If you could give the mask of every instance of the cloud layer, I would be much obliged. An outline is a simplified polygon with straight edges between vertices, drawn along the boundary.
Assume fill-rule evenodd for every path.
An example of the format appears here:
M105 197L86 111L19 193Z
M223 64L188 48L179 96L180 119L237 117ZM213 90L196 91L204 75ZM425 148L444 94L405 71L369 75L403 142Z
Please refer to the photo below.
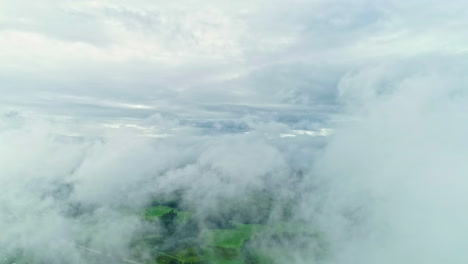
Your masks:
M467 22L462 11L465 3L453 0L450 4L420 1L306 1L237 1L233 3L214 1L173 1L169 3L162 1L82 1L49 1L45 3L30 3L26 1L4 1L1 5L2 10L0 33L2 96L2 107L26 109L45 114L87 119L112 120L125 118L142 119L156 112L186 119L234 119L246 114L268 116L280 120L306 113L302 118L317 119L317 115L336 112L337 85L347 73L368 67L421 57L465 56L466 49L463 29Z
M465 263L468 258L464 246L468 230L465 207L468 200L465 158L467 151L466 136L467 78L465 72L467 49L467 5L462 1L367 1L363 0L303 1L144 1L63 1L47 0L40 3L18 0L0 3L0 160L0 252L26 249L35 259L50 263L82 263L86 261L73 244L83 242L106 251L126 255L130 236L147 228L138 218L121 212L126 207L140 208L155 196L183 191L184 202L204 215L220 209L224 200L236 199L253 191L269 190L277 195L278 209L287 201L294 200L297 206L293 218L325 231L334 251L326 263ZM309 255L297 252L296 263L310 263Z

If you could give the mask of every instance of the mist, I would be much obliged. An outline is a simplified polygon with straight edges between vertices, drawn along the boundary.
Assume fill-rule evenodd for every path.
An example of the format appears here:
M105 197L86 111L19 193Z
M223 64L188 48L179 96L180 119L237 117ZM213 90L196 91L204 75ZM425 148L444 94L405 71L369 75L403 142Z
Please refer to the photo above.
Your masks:
M244 241L242 252L250 262L255 248L268 253L270 261L248 263L402 264L465 263L468 259L464 242L468 236L468 195L467 162L468 144L466 56L467 5L462 1L344 1L195 1L62 1L48 0L41 4L7 0L0 4L0 258L0 263L165 263L153 255L207 242L211 229L226 233L244 226L258 232ZM177 224L168 224L164 218L148 219L147 210L164 207L189 219ZM161 240L151 246L141 242L147 233Z

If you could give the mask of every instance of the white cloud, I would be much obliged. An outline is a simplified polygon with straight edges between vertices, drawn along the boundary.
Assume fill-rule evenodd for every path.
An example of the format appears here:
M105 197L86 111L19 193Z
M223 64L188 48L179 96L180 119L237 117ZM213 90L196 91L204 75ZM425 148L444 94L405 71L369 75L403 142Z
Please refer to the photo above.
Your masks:
M80 255L69 245L63 247L64 255L55 256L39 253L54 251L54 237L80 241L80 231L91 232L82 221L94 222L99 230L91 242L108 250L124 250L127 240L116 234L115 240L106 239L118 228L127 237L138 228L138 220L131 217L112 222L119 213L113 206L126 204L141 205L152 195L185 189L187 199L203 205L201 211L216 208L218 199L235 196L253 188L271 188L284 198L294 192L301 194L303 211L295 216L322 226L333 238L337 249L333 263L463 263L466 259L462 248L467 229L463 205L467 202L465 172L466 99L467 15L467 3L456 0L448 2L411 0L371 1L367 0L299 1L152 1L148 0L10 1L0 2L0 112L0 183L0 212L0 229L8 230L0 240L0 246L27 247L49 261L81 263ZM62 210L70 201L97 207L95 213L75 222L63 215ZM74 185L73 195L66 202L46 197L60 182ZM292 190L287 176L295 170L304 171L305 185ZM31 235L38 224L48 226Z

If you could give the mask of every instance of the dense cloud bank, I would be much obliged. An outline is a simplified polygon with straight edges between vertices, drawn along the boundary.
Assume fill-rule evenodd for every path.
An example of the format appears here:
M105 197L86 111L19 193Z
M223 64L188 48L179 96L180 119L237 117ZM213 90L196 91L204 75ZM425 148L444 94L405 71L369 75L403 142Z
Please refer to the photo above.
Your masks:
M301 145L294 145L289 137L281 138L277 132L281 125L265 124L249 133L212 135L206 136L194 134L175 134L165 138L153 138L117 129L110 135L94 138L66 136L54 133L54 125L46 121L35 121L24 118L18 127L4 128L1 133L2 159L1 229L4 230L0 242L2 250L8 252L20 249L24 250L39 262L82 261L77 245L85 244L90 247L126 256L132 235L142 231L144 224L138 215L129 214L128 210L140 210L154 198L170 196L176 194L181 197L183 205L200 216L200 225L205 225L204 218L223 210L227 204L240 202L252 193L265 191L273 193L279 209L282 204L296 196L298 191L291 187L299 185L293 176L300 170L302 175L310 170L294 158L314 151L313 146L321 146L324 137L298 136ZM9 113L3 119L5 125L15 123L20 116ZM300 149L308 145L312 146L308 150ZM301 155L293 155L297 151L301 151ZM264 217L276 217L272 214Z
M355 121L335 126L335 133L328 136L297 135L289 137L280 137L289 128L277 123L260 123L248 128L249 132L212 134L205 135L196 128L181 127L175 122L157 118L158 122L152 124L173 132L166 137L154 138L121 128L115 128L98 138L75 137L56 134L52 123L9 113L2 118L1 204L2 248L22 248L36 252L36 257L48 260L74 257L79 262L80 256L73 244L86 240L89 245L124 255L132 233L143 227L140 218L123 213L121 207L141 208L154 197L168 195L181 191L185 206L194 209L202 215L221 210L227 201L241 199L251 192L266 190L274 193L276 206L281 207L284 201L294 201L293 219L307 222L311 228L318 228L326 234L333 247L333 255L328 261L335 263L362 262L366 263L398 261L404 263L439 263L446 258L458 264L466 259L463 247L463 238L468 229L463 208L467 201L464 157L466 152L466 95L463 76L437 68L435 72L403 73L401 80L393 80L384 91L371 87L366 88L364 101L353 92L353 100L347 100ZM375 75L375 68L347 76L342 82L343 94L348 94L362 78L372 78L377 82L384 82L392 68ZM90 212L76 216L74 212L91 208ZM307 259L298 258L298 263L307 263Z

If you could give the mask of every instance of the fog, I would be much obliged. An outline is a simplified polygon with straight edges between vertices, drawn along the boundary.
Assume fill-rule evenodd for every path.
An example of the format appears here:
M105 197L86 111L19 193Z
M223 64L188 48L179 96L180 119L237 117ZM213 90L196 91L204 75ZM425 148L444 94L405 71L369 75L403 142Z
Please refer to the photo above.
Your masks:
M264 221L271 223L287 217L287 222L304 224L308 230L319 230L327 242L326 256L318 258L320 245L295 241L283 244L289 256L274 256L279 263L369 264L401 263L406 264L465 263L468 259L465 246L468 235L468 192L468 163L464 162L468 148L466 49L467 4L462 1L341 1L196 1L61 1L47 0L42 4L6 0L0 4L0 254L6 264L12 255L23 253L30 263L100 263L88 253L93 250L112 255L115 262L131 258L131 245L136 236L162 227L148 225L138 213L156 198L177 196L181 205L197 215L197 226L211 228L215 214L225 214L231 204L248 212L250 204L261 203L252 198L255 193L271 193L270 210ZM260 245L275 248L272 240L265 238Z

